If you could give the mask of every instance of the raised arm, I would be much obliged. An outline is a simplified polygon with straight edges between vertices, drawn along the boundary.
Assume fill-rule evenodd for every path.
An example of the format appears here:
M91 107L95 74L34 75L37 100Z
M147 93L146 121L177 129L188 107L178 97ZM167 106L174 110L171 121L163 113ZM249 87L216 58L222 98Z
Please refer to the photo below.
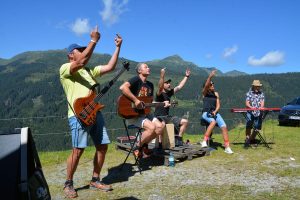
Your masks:
M164 82L165 72L165 68L162 68L160 72L160 78L158 84L157 96L159 96L162 92L164 88Z
M174 88L174 93L175 93L181 89L182 89L182 88L186 83L191 73L190 69L186 69L185 76L179 84L179 85Z
M100 75L102 75L109 72L114 70L117 64L118 59L122 43L122 37L118 34L116 34L116 36L114 40L115 42L116 48L110 60L107 65L102 66L100 71Z
M215 75L217 71L218 70L215 70L211 71L210 75L208 77L202 90L202 94L204 97L207 93L210 86L212 77L215 76Z
M91 39L88 45L82 53L77 57L75 61L71 62L70 71L71 75L72 74L76 72L87 64L93 52L96 45L100 38L100 34L98 31L98 26L96 26L92 31L90 34Z

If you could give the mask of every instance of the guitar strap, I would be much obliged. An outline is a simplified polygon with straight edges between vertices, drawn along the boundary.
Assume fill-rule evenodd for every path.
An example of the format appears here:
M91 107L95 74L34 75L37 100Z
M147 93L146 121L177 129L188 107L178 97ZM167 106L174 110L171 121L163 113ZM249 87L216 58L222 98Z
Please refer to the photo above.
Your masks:
M100 85L92 75L89 68L85 67L84 67L85 69L93 80L94 80L96 84L92 85L90 88L90 90L95 90L98 94L100 90ZM70 106L70 107L74 115L77 119L77 121L78 121L82 128L86 128L86 127L76 115L76 114L73 108L67 98L68 105Z
M100 90L100 85L94 77L92 76L90 68L84 67L85 69L93 80L95 81L95 84L90 87L90 90L96 91L97 94L99 94Z

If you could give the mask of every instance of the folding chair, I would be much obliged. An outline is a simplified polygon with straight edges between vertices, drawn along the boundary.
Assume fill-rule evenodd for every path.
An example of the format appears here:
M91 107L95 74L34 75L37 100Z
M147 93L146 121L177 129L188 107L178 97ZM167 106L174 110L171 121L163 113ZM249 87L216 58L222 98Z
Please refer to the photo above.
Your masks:
M134 125L128 125L127 127L126 120L127 119L123 119L123 122L126 132L130 146L130 150L129 150L127 155L121 167L121 171L122 170L130 154L132 153L135 146L138 140L141 142L142 130L142 128ZM133 155L135 159L135 166L136 164L138 168L141 175L141 167L140 158L138 158L134 153ZM134 139L131 139L129 132L129 130L137 130L136 134Z

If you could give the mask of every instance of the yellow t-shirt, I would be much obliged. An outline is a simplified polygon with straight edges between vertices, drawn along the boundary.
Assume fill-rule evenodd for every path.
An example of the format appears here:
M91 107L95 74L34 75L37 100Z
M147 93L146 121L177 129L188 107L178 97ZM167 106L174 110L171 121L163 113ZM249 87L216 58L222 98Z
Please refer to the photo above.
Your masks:
M96 76L100 76L100 72L101 66L96 66L93 70L92 68L89 72L84 68L82 68L73 74L70 74L70 69L71 63L64 63L60 68L60 81L67 97L68 102L73 106L74 101L78 98L85 97L89 94L90 90L91 87L96 83L94 79ZM74 116L74 114L72 109L68 103L68 117L70 117ZM92 74L94 78L91 77Z

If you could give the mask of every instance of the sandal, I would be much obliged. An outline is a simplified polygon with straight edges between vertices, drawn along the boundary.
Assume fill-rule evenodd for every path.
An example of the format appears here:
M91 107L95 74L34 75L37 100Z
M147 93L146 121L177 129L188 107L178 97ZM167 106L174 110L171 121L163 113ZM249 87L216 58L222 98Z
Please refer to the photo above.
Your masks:
M143 152L146 156L150 156L153 152L152 150L148 148L148 145L143 145Z
M64 190L64 193L67 198L74 198L78 197L78 195L76 191L73 186L73 181L68 182L67 180L68 183L66 183L63 190Z
M137 146L133 149L133 152L134 156L138 158L142 158L143 154L142 152L142 148Z
M109 191L113 190L113 189L111 185L107 185L100 181L99 177L98 180L94 181L91 181L90 184L90 189L98 189L104 191Z

